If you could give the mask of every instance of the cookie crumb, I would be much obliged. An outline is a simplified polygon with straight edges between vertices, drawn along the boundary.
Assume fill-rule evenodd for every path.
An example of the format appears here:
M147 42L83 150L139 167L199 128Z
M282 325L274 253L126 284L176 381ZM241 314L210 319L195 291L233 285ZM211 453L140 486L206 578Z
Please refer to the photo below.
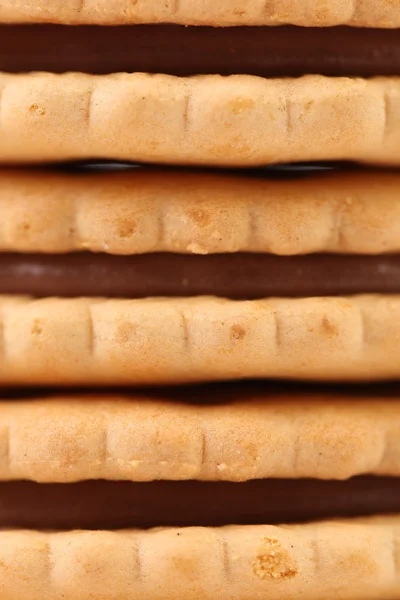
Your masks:
M295 577L298 571L294 562L286 549L282 548L278 540L264 537L260 550L252 564L254 573L260 580L271 579L275 580L282 579L289 579Z

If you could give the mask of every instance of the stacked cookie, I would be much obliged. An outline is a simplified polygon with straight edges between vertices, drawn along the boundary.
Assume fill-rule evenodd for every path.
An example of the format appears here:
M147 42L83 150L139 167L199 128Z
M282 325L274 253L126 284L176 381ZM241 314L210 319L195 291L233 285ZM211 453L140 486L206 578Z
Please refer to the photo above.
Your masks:
M400 174L393 168L400 164L400 3L392 0L219 1L77 0L73 2L7 0L0 5L0 162L0 386L0 600L138 600L395 599L400 597L400 410L398 381L400 369ZM170 168L126 166L120 163L162 163ZM357 168L346 165L348 161L371 165ZM182 170L189 164L205 170Z

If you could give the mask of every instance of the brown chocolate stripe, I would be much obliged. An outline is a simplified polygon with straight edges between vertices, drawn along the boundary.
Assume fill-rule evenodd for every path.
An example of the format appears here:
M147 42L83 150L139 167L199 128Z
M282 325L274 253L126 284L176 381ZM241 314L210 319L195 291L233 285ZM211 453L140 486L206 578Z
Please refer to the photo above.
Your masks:
M77 253L56 255L0 253L0 294L29 294L41 297L46 296L72 297L77 296L98 296L139 298L155 296L181 296L212 295L234 299L254 299L272 296L295 297L338 295L365 293L400 293L400 255L363 256L353 255L327 255L320 254L286 257L264 254L238 253L200 256L164 253L127 256L87 253Z
M400 381L392 381L364 383L334 383L294 381L270 380L220 381L222 382L169 385L165 387L140 386L140 396L152 401L175 402L199 406L210 405L226 405L239 400L243 402L252 401L257 397L265 400L272 399L276 401L280 396L285 403L290 395L291 400L301 401L306 397L308 402L313 399L320 401L322 395L327 401L331 399L347 403L348 401L389 400L394 403L400 400ZM18 401L34 400L46 398L70 398L71 390L65 387L41 386L12 386L8 387L1 385L0 390L0 402L13 400ZM134 387L108 386L101 385L97 386L74 386L73 391L74 395L102 400L107 399L112 395L127 399L137 400L138 389Z
M247 74L269 77L317 74L332 76L400 75L400 38L398 30L386 30L344 27L324 28L279 27L234 27L230 28L188 27L173 25L145 25L110 27L46 25L0 25L0 71L14 72L42 70L52 72L79 71L96 74L119 72L158 72L182 76L194 74Z
M148 483L89 481L72 484L40 484L23 481L0 483L0 527L22 527L40 529L115 529L129 527L146 528L156 526L214 526L230 524L255 524L297 522L328 518L362 516L374 514L400 513L400 478L358 477L345 482L310 480L258 480L245 483L209 482L171 482L163 481Z

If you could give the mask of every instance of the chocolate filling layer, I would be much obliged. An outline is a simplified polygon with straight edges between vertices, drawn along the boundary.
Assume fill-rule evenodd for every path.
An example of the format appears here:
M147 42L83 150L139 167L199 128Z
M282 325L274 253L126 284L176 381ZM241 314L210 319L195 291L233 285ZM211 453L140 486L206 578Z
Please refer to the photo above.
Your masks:
M201 256L163 253L127 256L87 253L53 255L37 254L0 254L0 294L29 294L37 296L98 296L138 298L156 296L182 296L213 295L234 299L254 299L272 296L295 297L339 295L365 293L400 293L400 255L363 256L351 255L326 255L320 254L286 257L263 254L239 253Z
M209 383L198 383L170 385L166 387L154 386L140 386L140 396L152 401L158 401L178 403L200 406L209 405L227 405L238 401L243 402L247 401L251 402L257 399L271 399L275 401L281 398L285 404L289 396L292 401L301 401L305 398L320 401L322 396L327 400L341 401L346 404L350 401L359 400L363 402L380 399L386 401L398 402L400 398L400 381L371 382L367 383L333 383L277 380L271 379L266 380L225 381ZM34 400L48 398L71 398L71 390L65 387L44 386L24 386L20 385L16 387L1 385L0 390L0 400L24 401L28 399ZM92 386L73 386L74 395L87 397L85 401L107 399L111 394L127 400L137 400L138 389L134 387L94 385Z
M186 27L174 25L144 25L111 27L44 25L1 25L0 30L0 71L16 72L41 70L53 72L78 71L96 74L120 72L156 72L182 76L194 74L246 74L270 77L316 74L332 76L400 75L400 39L398 30L386 30L344 27L324 28L281 27L235 27L223 28L201 27Z
M255 524L297 522L338 517L347 517L400 512L400 478L358 477L345 482L310 480L257 480L244 483L210 482L163 482L142 483L99 481L89 481L72 484L40 484L23 481L0 483L0 527L22 527L40 529L115 529L129 527L146 528L156 526L216 526L230 524Z

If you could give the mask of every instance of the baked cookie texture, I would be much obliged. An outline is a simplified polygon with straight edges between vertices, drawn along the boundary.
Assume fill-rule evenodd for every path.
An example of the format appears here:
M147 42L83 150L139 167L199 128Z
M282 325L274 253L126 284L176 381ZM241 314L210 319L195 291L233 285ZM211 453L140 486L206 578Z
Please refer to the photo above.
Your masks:
M0 384L5 392L0 407L0 481L24 481L65 484L89 480L241 482L266 478L345 480L356 475L400 476L400 399L364 392L280 394L235 390L238 380L253 378L365 382L398 379L400 366L400 295L388 295L235 301L214 297L126 299L86 298L35 298L0 295ZM245 75L177 77L139 73L98 76L79 73L0 73L0 163L4 166L108 159L174 165L241 168L299 161L351 161L379 166L400 166L400 77L342 78L315 76L269 79ZM6 170L0 172L0 251L25 253L90 251L124 255L167 251L196 254L259 252L289 255L323 252L365 254L400 252L399 173L337 171L303 179L276 181L234 174L168 172L157 169L84 174ZM400 515L291 525L167 528L145 530L41 532L12 529L0 530L0 598L7 600L253 600L393 600L400 597ZM111 25L154 23L221 26L239 25L400 28L400 0L23 0L5 0L0 3L0 23L45 23ZM73 391L43 397L37 385L77 386L147 385L196 383L235 379L227 405L218 404L218 386L176 391L95 392ZM3 387L25 385L34 387L39 398L19 399Z
M290 0L222 0L218 2L214 0L133 0L73 0L66 2L62 0L4 0L0 7L0 22L26 22L30 23L45 22L72 24L88 24L113 25L143 23L174 23L186 25L235 26L240 25L273 25L291 24L301 26L322 26L347 25L359 27L371 27L394 28L400 27L400 5L398 0L313 0L294 1Z
M204 404L186 404L187 400L193 398L193 390L188 389L175 400L173 392L165 397L137 393L133 395L89 395L68 393L64 396L23 400L3 400L0 405L0 480L30 480L42 483L67 483L93 479L124 480L145 482L157 480L242 481L270 478L290 478L347 479L352 476L365 474L400 476L400 406L396 394L390 399L373 395L356 397L349 392L340 395L327 391L317 394L285 394L237 391L234 385L228 397L220 388L205 388L198 397ZM212 403L229 399L229 406Z
M37 170L4 170L0 172L0 250L4 252L33 252L60 253L86 250L124 255L157 252L174 252L194 254L207 254L233 252L261 252L285 255L307 254L315 252L377 254L400 251L400 175L394 172L370 171L338 171L319 173L302 178L280 179L221 174L141 169L114 172L66 173Z
M56 75L45 73L11 75L2 73L0 79L2 134L0 138L0 163L34 163L71 160L105 159L157 163L241 167L311 160L347 160L385 165L400 165L400 78L351 79L310 76L293 79L265 79L249 76L200 76L181 78L166 75L120 74L97 76L75 73Z
M36 384L113 384L122 385L182 383L236 379L274 377L334 381L342 380L367 381L397 378L400 364L400 296L367 295L366 296L287 299L280 298L255 301L234 301L211 297L177 298L152 298L140 300L70 299L47 298L38 300L19 296L0 296L1 345L0 384Z
M181 598L217 600L234 597L239 600L290 599L318 600L326 597L353 600L400 598L400 588L398 572L399 555L400 517L392 517L324 522L300 525L207 528L159 529L147 531L91 532L44 533L32 531L9 530L0 532L0 577L2 593L7 600L26 598L33 600L79 600L92 598L96 600L177 600Z

